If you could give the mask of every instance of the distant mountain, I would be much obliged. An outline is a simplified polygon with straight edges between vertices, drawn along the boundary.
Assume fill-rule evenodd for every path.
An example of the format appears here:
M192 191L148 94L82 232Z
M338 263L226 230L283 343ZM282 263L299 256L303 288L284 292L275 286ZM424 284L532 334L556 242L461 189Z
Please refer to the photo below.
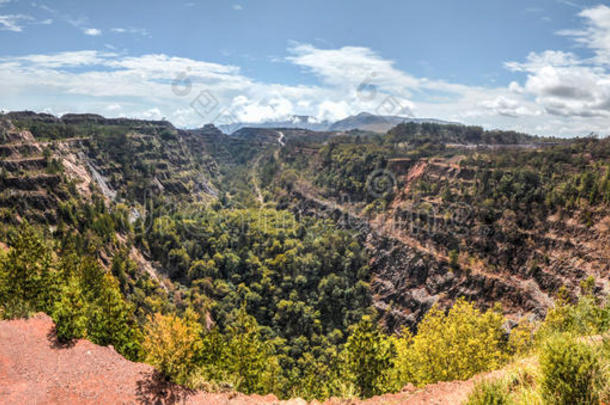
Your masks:
M376 115L365 112L362 112L354 116L350 116L331 125L328 130L333 131L347 131L355 129L376 132L385 132L399 124L407 122L423 123L452 124L451 122L436 119L416 118L412 118L396 116L388 116Z
M268 121L260 123L240 123L229 125L219 125L218 128L225 133L231 134L236 132L243 128L298 128L313 131L347 131L356 129L366 131L379 132L383 133L401 123L407 122L424 123L451 124L456 123L435 119L376 115L365 112L357 114L335 122L321 121L311 116L295 115L284 121Z

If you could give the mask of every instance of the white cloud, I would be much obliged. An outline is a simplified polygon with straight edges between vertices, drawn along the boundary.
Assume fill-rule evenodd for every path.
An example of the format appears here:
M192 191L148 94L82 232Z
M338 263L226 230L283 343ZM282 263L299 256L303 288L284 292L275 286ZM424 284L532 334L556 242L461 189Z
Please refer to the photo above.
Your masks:
M100 29L94 28L87 28L82 30L85 35L94 36L98 36L102 34L102 32Z
M508 86L472 86L413 75L398 68L394 62L365 47L349 46L332 49L322 49L310 44L292 43L282 61L293 64L317 79L317 84L297 85L257 81L243 74L239 67L162 54L128 55L94 50L0 58L0 80L3 84L0 103L4 108L41 110L49 106L55 111L96 112L126 116L158 119L165 117L179 126L197 127L209 122L283 120L294 114L314 116L318 120L335 120L363 111L374 113L412 115L482 125L488 128L500 128L558 136L587 134L592 131L607 133L610 108L610 79L599 40L604 12L585 10L579 14L585 19L587 35L573 32L569 36L594 51L594 58L584 59L571 52L549 50L527 55L524 61L505 63L506 68L526 78L512 81ZM116 27L112 32L127 33L128 28Z
M119 33L134 34L144 36L150 36L150 35L147 30L143 28L129 27L115 27L110 29L110 31L115 33Z
M603 5L598 6L582 10L578 15L585 20L585 28L578 30L564 30L559 32L559 34L571 37L577 42L593 50L596 54L596 62L603 64L610 65L610 7Z
M384 71L389 76L375 75L371 79L375 89L374 93L359 94L357 73L342 82L331 68L317 67L322 85L293 86L255 81L242 74L238 67L158 54L135 56L127 56L110 52L82 51L0 58L0 81L5 83L0 98L0 105L13 109L42 109L52 104L54 111L95 112L135 117L161 118L165 116L178 126L197 127L209 122L224 123L228 120L255 122L286 119L293 114L313 115L319 120L335 120L363 111L386 114L410 114L415 110L418 116L439 118L494 127L521 128L521 119L532 119L536 110L535 104L509 89L472 87L413 77L394 68L392 63L384 60L370 51L359 48L360 61L367 64L366 55L372 56L370 62L377 72ZM391 88L402 89L417 94L430 90L450 92L451 96L435 101L413 101ZM346 60L339 49L334 52L335 60ZM534 129L535 121L526 121L523 129ZM311 60L308 54L300 52L300 62ZM318 54L321 50L308 46L312 54ZM346 49L347 54L354 54L354 49ZM365 65L360 72L369 72ZM511 117L520 116L518 123Z
M113 104L109 104L106 108L106 110L113 112L116 112L121 110L122 108L120 104L114 103Z
M30 21L34 19L28 15L16 14L11 15L0 15L0 30L16 32L21 32L23 29L23 22Z
M547 66L573 66L581 63L574 53L559 51L548 50L540 53L531 52L527 57L527 62L522 63L512 61L504 64L509 70L521 72L532 72Z
M64 52L52 54L38 54L15 57L0 57L0 62L8 62L19 63L24 70L33 69L51 69L89 65L90 66L107 64L110 59L117 55L113 53L105 53L97 51L77 51L73 52Z
M484 108L490 110L499 115L515 118L528 115L540 115L540 111L534 110L524 106L522 102L511 98L507 98L504 96L499 96L491 100L484 100L479 105Z
M160 120L164 117L160 109L155 107L144 111L138 114L138 117L142 117L143 119L154 120Z
M337 49L320 49L308 44L296 44L288 50L293 54L285 59L317 75L327 84L335 86L348 87L356 89L363 81L371 80L378 88L385 89L398 84L401 88L397 90L406 91L419 85L418 79L399 70L394 67L394 62L380 57L367 47L344 47Z
M243 10L243 6L239 4L235 4L232 6L233 10L238 11L239 11Z
M536 102L544 108L549 114L562 117L595 117L606 118L610 117L610 73L607 68L610 64L610 8L606 6L598 6L581 11L578 15L585 20L585 29L563 30L558 33L569 37L593 52L595 56L591 58L581 58L573 53L550 50L539 53L529 53L526 62L509 62L505 64L509 70L527 73L527 78L523 87L518 84L510 84L513 88L535 97Z

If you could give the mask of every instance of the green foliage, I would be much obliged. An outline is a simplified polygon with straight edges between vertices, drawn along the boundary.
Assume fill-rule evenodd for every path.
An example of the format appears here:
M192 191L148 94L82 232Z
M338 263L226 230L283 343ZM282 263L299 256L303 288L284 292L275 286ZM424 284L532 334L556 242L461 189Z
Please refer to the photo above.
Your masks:
M583 283L585 295L580 297L577 303L573 304L567 299L562 296L561 291L555 302L555 306L549 310L543 324L540 329L539 334L543 336L559 332L569 332L580 335L589 335L607 331L610 326L610 302L606 303L606 307L601 305L596 297L590 294L590 289L591 281Z
M201 332L201 325L188 317L183 319L175 315L164 315L157 313L150 317L145 328L145 337L142 343L142 348L145 354L145 361L153 365L162 373L173 381L182 384L187 382L189 375L192 371L201 348L200 336Z
M308 363L314 353L318 365L325 371L335 367L333 352L339 351L348 334L348 328L358 322L363 315L372 313L367 258L363 248L355 242L352 233L338 230L328 221L304 219L300 222L289 212L271 209L219 209L207 208L198 212L196 216L188 216L179 212L173 215L161 215L155 219L151 231L142 236L150 250L151 256L169 270L173 279L189 287L189 295L193 300L197 296L209 298L209 311L223 335L228 334L235 318L235 310L245 305L246 311L255 318L264 333L264 339L281 342L277 348L281 379L280 396L289 396L302 379L308 379L312 385L321 378ZM260 391L261 384L248 381L240 383L231 377L233 384L244 384L250 390ZM328 381L323 380L318 392L328 392L332 390ZM298 395L310 397L309 393L303 392Z
M390 368L392 358L394 354L392 344L370 317L365 316L355 327L353 332L347 340L344 351L344 362L345 372L347 379L353 382L360 391L360 396L365 398L384 392L388 383L388 371Z
M511 354L518 355L523 355L529 352L533 347L535 338L534 325L526 321L521 321L516 327L511 330L508 342L508 347Z
M503 317L499 311L491 309L481 314L471 303L459 298L446 315L443 311L435 306L430 310L418 326L418 332L411 340L410 336L405 337L409 342L406 350L399 351L399 355L405 358L398 358L398 363L408 369L407 375L413 378L412 382L420 384L458 379L466 379L479 372L496 368L502 364L507 358L507 349L502 336L502 329Z
M602 374L599 362L593 350L589 345L568 338L564 335L550 339L543 349L540 360L542 373L541 387L543 395L547 402L551 404L569 405L582 404L593 404L598 402Z
M225 353L222 366L226 372L235 376L239 376L239 383L234 387L238 390L247 393L262 393L271 391L273 387L273 374L274 369L273 348L268 341L264 340L255 318L247 314L243 305L235 314L226 331Z
M478 144L520 144L542 139L537 139L529 135L512 131L502 131L498 130L486 131L483 128L475 126L453 125L445 125L433 123L417 123L409 122L400 124L395 127L388 132L387 141L391 143L409 142L410 145L416 146L428 143L443 144L443 143Z
M76 277L71 277L67 284L62 287L59 299L55 303L53 307L52 316L57 325L55 331L58 339L62 342L68 342L73 339L82 338L86 336L87 327L86 304L80 282Z
M464 405L507 405L511 404L507 387L502 381L496 380L488 381L490 380L484 380L476 384Z
M443 171L432 156L467 155L453 177L427 170L410 185L406 203L413 201L413 230L423 230L432 243L444 243L452 270L458 269L461 258L492 257L499 247L506 249L494 264L512 271L529 264L532 275L540 271L538 253L523 254L523 231L541 225L553 210L574 210L583 223L594 224L610 202L609 140L554 141L554 147L469 152L448 147L444 143L511 144L547 141L512 132L488 131L476 127L405 123L384 135L356 133L338 137L328 134L287 135L285 148L260 142L261 136L226 136L210 127L187 133L161 123L114 121L100 124L98 119L76 118L74 125L23 120L16 125L30 129L37 139L89 138L81 144L91 161L102 162L121 203L106 204L94 187L90 203L80 199L74 182L47 192L60 201L54 212L45 213L43 233L30 226L0 229L10 250L0 254L0 314L4 317L24 316L42 310L54 316L60 340L84 337L103 345L111 345L132 360L146 359L170 379L194 387L230 387L243 392L324 399L333 396L368 396L401 389L405 385L467 378L476 373L501 366L512 355L532 354L534 325L522 322L506 339L500 326L504 319L496 309L482 313L461 299L447 313L435 306L425 316L415 335L404 329L399 336L387 336L376 323L370 288L369 258L361 241L353 232L337 229L337 222L295 215L295 192L309 192L322 198L337 198L352 210L374 217L405 204L391 204L393 192L376 199L367 192L367 179L374 170L398 167L405 172L421 159ZM559 300L537 335L541 342L558 331L593 335L609 329L610 310L593 298L594 282L585 282L579 303ZM503 403L506 388L492 383L476 388L471 403ZM474 244L451 229L461 220L491 230L491 238L478 238ZM61 174L62 166L53 156L53 146L43 152L46 172ZM253 180L263 189L264 210L247 209L259 204L251 201ZM423 228L430 219L445 221L448 231L443 234ZM17 207L0 208L3 220L27 216ZM141 257L133 254L142 253L161 274L141 272ZM146 200L146 217L130 222L134 206L142 214L141 200ZM452 210L452 203L472 207L466 216ZM218 191L218 199L197 191L210 185ZM161 196L148 196L150 188L165 189ZM468 276L467 267L453 277ZM13 175L1 170L2 180ZM48 231L47 220L57 226Z
M174 382L191 385L195 388L210 383L220 385L230 384L232 388L245 393L265 393L277 390L278 364L276 359L273 355L274 349L270 341L264 339L254 317L249 316L243 307L232 314L232 321L225 334L220 334L217 329L205 330L197 320L197 314L188 308L183 318L173 315L163 315L158 313L150 317L145 328L145 337L142 343L142 348L145 354L145 360Z
M11 316L11 312L16 311L15 316L23 315L27 316L29 311L43 311L50 312L52 298L58 291L56 279L57 275L52 266L51 249L41 236L29 224L24 224L12 233L10 242L12 247L0 263L0 273L4 286L0 290L3 295L1 302L5 303L6 312L4 316ZM23 308L26 313L19 313L18 308Z
M373 200L374 196L369 195L367 191L367 177L377 169L382 169L386 168L389 150L375 145L361 145L332 141L319 152L322 157L321 167L317 169L316 184L325 187L330 194L338 196L342 194L347 195L354 200Z
M41 311L50 314L56 323L56 333L59 340L66 342L72 339L86 337L95 343L114 346L118 352L133 360L139 359L139 328L135 321L132 308L127 304L118 287L116 279L110 274L105 273L97 259L89 254L80 255L74 243L67 241L60 251L61 256L56 255L52 245L32 226L25 224L15 230L11 240L11 246L7 254L0 258L0 292L3 317L26 317L35 312Z
M95 343L106 346L111 344L119 352L131 359L138 359L139 355L139 343L140 339L138 326L134 321L132 307L122 298L116 279L109 274L105 274L101 280L99 292L92 298L87 313L87 329L88 337Z

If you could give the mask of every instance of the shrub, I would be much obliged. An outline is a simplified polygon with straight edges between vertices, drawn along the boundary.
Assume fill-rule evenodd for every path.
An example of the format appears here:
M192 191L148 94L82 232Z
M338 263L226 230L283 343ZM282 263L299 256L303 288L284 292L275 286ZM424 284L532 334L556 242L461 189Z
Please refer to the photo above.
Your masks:
M523 355L529 352L533 346L534 342L534 325L529 322L525 320L517 325L510 333L508 343L508 347L512 355Z
M492 381L484 380L475 385L466 402L465 405L501 405L510 404L511 402L509 398L509 392L505 384L497 380Z
M164 315L157 313L153 316L149 316L148 323L145 328L146 334L142 346L146 362L154 366L168 378L177 383L186 383L200 350L200 338L201 328L197 322L187 319L185 320L175 315Z
M409 354L414 370L414 376L417 384L424 384L440 381L469 378L479 372L496 368L506 360L507 354L501 326L504 319L500 311L496 309L481 313L471 304L462 299L458 299L447 315L437 307L433 307L426 315L420 324L418 332L413 339Z
M593 349L586 344L559 335L550 339L543 349L540 360L542 375L541 385L543 397L551 404L565 405L586 404L593 404L598 402L601 385L601 367Z

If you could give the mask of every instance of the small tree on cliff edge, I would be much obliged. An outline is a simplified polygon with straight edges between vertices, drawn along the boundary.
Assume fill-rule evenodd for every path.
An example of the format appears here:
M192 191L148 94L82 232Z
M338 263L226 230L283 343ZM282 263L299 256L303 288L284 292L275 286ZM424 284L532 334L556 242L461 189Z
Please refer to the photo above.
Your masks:
M344 356L346 377L354 383L360 390L360 397L369 397L383 392L383 388L387 379L387 373L391 366L391 360L393 356L393 349L391 344L385 335L369 316L364 316L348 339L343 354Z

